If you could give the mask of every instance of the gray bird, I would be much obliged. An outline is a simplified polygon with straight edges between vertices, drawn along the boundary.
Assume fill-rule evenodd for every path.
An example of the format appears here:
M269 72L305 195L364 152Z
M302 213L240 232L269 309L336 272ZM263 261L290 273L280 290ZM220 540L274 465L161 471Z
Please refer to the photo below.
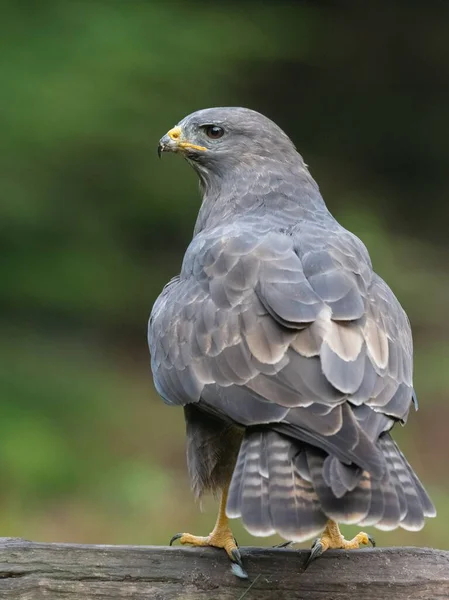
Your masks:
M190 114L160 140L159 152L180 152L197 173L203 197L192 240L185 254L180 275L169 281L156 301L150 317L148 336L155 387L167 404L183 406L186 421L188 470L196 496L207 492L222 493L216 526L209 536L200 537L185 533L173 537L183 543L224 548L234 564L234 573L246 576L227 518L241 518L246 529L255 536L279 535L296 543L321 535L312 548L311 559L329 548L355 548L372 540L364 531L348 542L342 536L336 523L370 525L386 531L399 527L416 532L424 526L424 517L435 516L435 509L421 483L389 433L396 422L404 423L415 398L412 381L412 337L408 318L389 286L374 272L366 247L357 237L342 227L328 211L317 185L291 140L274 122L254 111L242 108L210 108Z

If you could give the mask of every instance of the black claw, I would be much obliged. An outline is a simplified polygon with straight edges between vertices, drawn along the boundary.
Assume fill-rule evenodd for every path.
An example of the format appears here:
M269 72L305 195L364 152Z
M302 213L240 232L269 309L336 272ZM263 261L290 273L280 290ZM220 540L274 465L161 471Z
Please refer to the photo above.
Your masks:
M236 549L231 550L232 561L231 568L232 572L238 577L243 579L247 579L248 575L244 568L243 569L243 564L240 552L238 548L234 548Z
M246 571L239 565L236 563L231 563L231 570L234 575L242 579L248 579L248 575Z
M306 570L312 561L313 561L320 556L323 552L323 547L319 539L319 538L313 543L310 554L306 562L305 568Z
M291 541L287 541L280 544L273 546L273 548L286 548L290 546L295 542Z
M169 545L172 546L173 542L179 539L183 536L183 533L176 533L170 540Z
M368 539L372 546L372 547L376 547L376 543L374 539L375 538L373 538L369 535L368 534Z
M231 550L232 560L236 563L241 567L243 567L242 558L241 559L241 554L238 548L234 548L236 549Z

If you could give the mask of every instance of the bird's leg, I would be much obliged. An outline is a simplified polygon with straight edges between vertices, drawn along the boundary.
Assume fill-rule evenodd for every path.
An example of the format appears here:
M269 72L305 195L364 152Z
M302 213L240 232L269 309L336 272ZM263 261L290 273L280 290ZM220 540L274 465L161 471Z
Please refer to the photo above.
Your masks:
M307 561L306 567L315 559L328 549L356 549L360 547L360 545L368 545L370 542L374 548L375 543L373 538L364 532L360 532L351 540L345 540L340 531L337 523L333 520L329 520L321 537L316 539L312 547L311 553Z
M247 578L247 574L243 568L240 552L235 539L229 525L229 520L226 514L226 506L228 495L229 483L222 491L217 519L214 527L211 533L207 536L196 536L189 533L179 533L172 537L170 541L170 546L175 540L179 540L181 544L187 544L200 547L211 546L224 549L228 555L233 564L233 573L242 578Z

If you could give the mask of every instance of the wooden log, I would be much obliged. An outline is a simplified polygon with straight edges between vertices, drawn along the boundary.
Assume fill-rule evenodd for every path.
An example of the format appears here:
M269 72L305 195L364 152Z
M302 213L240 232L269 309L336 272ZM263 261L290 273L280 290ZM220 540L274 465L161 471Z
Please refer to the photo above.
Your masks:
M14 538L0 538L0 599L5 600L111 600L115 599L150 600L270 600L345 600L360 597L366 600L449 600L449 551L421 548L381 548L346 551L328 551L305 570L307 550L246 548L241 549L244 563L249 575L249 580L240 580L232 574L225 552L209 548L161 547L63 544L59 543L37 543Z

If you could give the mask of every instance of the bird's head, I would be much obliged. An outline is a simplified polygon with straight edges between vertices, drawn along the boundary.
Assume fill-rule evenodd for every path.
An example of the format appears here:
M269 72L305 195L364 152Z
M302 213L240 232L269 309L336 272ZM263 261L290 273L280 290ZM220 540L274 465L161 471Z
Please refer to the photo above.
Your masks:
M301 160L288 136L272 121L256 111L239 107L221 107L200 110L185 117L160 140L158 150L160 156L162 152L173 152L180 153L200 172L208 171L223 174L237 165L245 165L253 166L264 159L277 160L284 163Z
M168 132L159 142L158 152L174 152L182 155L198 174L203 201L195 228L196 233L206 227L213 226L235 214L251 211L265 213L270 210L275 212L278 218L284 214L286 220L303 218L306 210L311 214L327 211L317 186L291 140L273 121L253 110L237 107L221 107L200 110L187 116Z

